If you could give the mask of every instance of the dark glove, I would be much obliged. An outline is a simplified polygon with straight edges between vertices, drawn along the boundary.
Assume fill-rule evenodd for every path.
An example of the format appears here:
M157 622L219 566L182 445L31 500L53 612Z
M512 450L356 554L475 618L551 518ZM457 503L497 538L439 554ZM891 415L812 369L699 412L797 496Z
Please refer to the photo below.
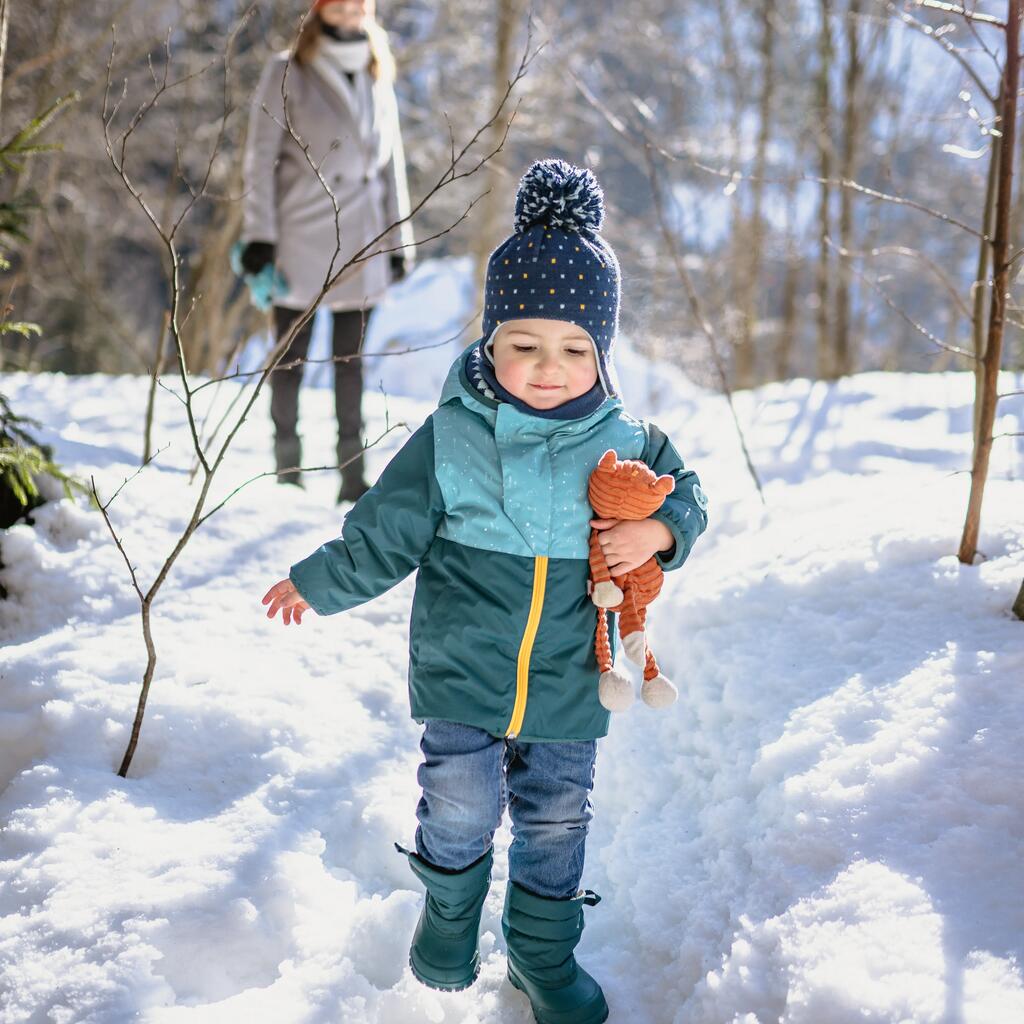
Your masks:
M248 243L242 251L240 260L243 270L250 275L257 275L269 264L273 264L275 260L275 243L260 241L253 241Z
M401 281L408 273L408 263L406 257L400 253L393 253L390 257L391 270L392 274L392 281L395 282Z

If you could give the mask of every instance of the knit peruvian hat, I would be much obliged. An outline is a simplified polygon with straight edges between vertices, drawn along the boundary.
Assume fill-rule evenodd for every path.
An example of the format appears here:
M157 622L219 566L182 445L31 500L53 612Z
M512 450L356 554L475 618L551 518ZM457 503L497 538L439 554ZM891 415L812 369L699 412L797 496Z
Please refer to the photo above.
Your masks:
M557 159L536 161L521 179L516 197L513 234L496 248L488 260L483 310L483 354L490 360L494 332L499 325L512 319L543 318L572 322L587 331L594 345L603 394L615 397L619 390L612 359L612 348L617 329L620 288L619 266L611 246L599 235L604 213L602 189L591 171Z

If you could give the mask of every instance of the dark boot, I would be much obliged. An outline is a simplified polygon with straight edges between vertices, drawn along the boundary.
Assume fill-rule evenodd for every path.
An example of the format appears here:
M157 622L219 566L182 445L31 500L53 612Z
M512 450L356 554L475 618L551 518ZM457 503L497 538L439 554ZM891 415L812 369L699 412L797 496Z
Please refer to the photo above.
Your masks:
M364 467L363 446L361 440L357 437L338 440L337 455L338 464L342 466L341 473L342 481L337 500L339 504L344 501L357 501L371 486L363 479Z
M490 882L493 851L489 850L482 857L461 871L445 871L430 864L417 854L396 844L396 848L408 857L410 867L426 888L426 898L412 941L409 960L413 975L425 985L438 989L453 991L466 988L474 982L480 970L478 937L481 912Z
M502 923L508 954L508 976L511 984L529 997L537 1024L599 1024L607 1019L609 1011L602 991L597 982L577 964L573 952L582 935L584 904L594 906L600 898L589 890L570 899L555 899L538 896L510 881L508 885Z

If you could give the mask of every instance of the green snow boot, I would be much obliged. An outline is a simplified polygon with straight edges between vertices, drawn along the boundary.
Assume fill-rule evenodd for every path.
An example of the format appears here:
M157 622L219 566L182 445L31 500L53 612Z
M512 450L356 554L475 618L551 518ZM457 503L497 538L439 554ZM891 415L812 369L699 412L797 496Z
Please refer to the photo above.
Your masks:
M465 989L475 981L480 969L478 938L480 918L490 881L493 853L491 849L471 865L459 871L443 870L431 864L414 852L405 849L396 843L396 849L407 856L411 868L427 889L426 897L411 945L409 960L413 974L422 983L432 988L451 991Z
M607 1020L609 1012L602 990L596 981L577 964L573 952L583 933L583 905L595 905L601 898L589 890L569 899L555 899L538 896L509 881L502 920L502 927L507 945L509 982L529 997L537 1024L598 1024Z

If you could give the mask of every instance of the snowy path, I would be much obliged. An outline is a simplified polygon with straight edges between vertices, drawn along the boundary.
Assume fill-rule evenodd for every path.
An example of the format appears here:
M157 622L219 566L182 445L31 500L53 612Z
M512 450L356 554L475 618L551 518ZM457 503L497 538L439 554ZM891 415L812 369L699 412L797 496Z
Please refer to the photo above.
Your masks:
M693 390L655 417L701 474L712 503L712 527L652 611L654 650L685 695L669 713L634 708L601 744L586 883L605 897L589 914L580 956L605 985L613 1019L652 1024L834 1024L901 1021L978 1024L1024 1019L1024 799L1018 751L1024 728L1024 626L1005 614L1024 573L1024 452L1018 438L998 441L980 544L989 560L966 570L953 557L965 500L970 381L966 375L868 375L831 387L799 380L739 396L770 507L752 499L722 401ZM484 912L483 975L468 993L444 996L417 985L404 965L420 897L392 842L412 837L418 728L406 714L404 645L412 579L366 607L290 630L262 619L258 597L297 559L337 531L333 480L318 479L302 494L262 480L242 493L191 542L160 599L154 628L161 658L131 780L116 778L144 660L134 595L98 516L61 501L39 511L37 529L14 528L0 542L11 600L0 607L0 943L0 1022L199 1024L240 1020L281 1024L531 1021L525 1000L505 982L500 923L504 856ZM18 411L44 419L60 460L110 491L133 469L146 385L136 379L5 376L1 385ZM117 499L114 518L146 579L184 518L188 449L173 400L162 395L158 443L173 445ZM333 441L328 393L304 395L308 460L328 462ZM229 485L262 470L269 447L265 408L241 434ZM432 403L390 398L389 415L415 428ZM1006 402L999 430L1022 430L1024 399ZM406 434L398 430L370 458L377 471ZM383 400L368 396L371 433L383 423Z

